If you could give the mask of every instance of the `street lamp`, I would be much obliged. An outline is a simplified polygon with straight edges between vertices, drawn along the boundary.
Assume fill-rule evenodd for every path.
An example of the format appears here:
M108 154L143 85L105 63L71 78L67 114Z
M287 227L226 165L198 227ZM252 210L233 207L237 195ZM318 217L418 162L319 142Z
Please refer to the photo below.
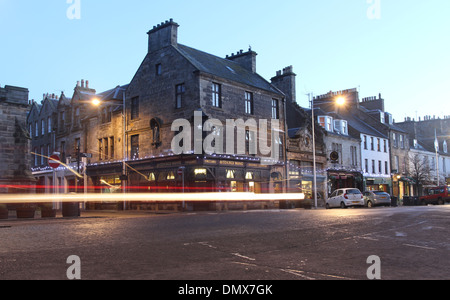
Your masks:
M121 181L122 183L122 192L124 195L123 206L123 210L126 210L126 200L125 196L126 192L126 180L127 176L126 175L126 104L125 99L126 101L126 94L124 89L123 94L123 101L122 105L123 131L122 139L123 149L122 171ZM92 98L92 105L99 107L103 102L98 98L94 98L93 100ZM118 106L120 104L114 103Z

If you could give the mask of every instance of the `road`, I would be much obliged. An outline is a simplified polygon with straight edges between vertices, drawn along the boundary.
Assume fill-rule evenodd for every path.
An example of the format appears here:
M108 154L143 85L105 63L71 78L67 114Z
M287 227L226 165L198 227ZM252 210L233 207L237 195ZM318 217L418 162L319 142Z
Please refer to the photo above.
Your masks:
M82 280L115 279L174 280L328 280L367 279L368 257L374 255L381 259L381 279L450 279L450 205L439 206L361 209L305 210L281 210L189 213L165 215L153 215L142 213L87 213L78 219L33 220L27 221L12 220L0 221L0 279L67 279L68 257L76 254L80 260L80 275Z

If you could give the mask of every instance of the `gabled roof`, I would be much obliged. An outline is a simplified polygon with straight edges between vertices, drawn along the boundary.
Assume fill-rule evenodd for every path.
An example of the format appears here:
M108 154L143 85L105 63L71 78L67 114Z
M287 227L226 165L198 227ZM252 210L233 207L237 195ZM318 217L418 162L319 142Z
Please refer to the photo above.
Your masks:
M184 45L179 44L174 47L182 55L199 71L244 84L284 96L282 92L262 77L256 73L254 73L233 61L216 56Z

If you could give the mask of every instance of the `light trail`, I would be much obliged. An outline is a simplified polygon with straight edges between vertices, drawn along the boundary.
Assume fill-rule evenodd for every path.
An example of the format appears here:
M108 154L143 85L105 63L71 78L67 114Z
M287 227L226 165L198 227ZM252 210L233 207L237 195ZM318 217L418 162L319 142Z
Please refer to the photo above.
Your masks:
M266 194L244 193L232 193L159 193L111 194L106 193L102 194L96 193L82 194L4 194L0 195L0 203L15 204L47 203L60 202L118 202L126 200L128 202L145 202L149 203L156 202L180 202L184 201L189 202L243 202L289 200L302 200L306 197L303 193L291 194Z

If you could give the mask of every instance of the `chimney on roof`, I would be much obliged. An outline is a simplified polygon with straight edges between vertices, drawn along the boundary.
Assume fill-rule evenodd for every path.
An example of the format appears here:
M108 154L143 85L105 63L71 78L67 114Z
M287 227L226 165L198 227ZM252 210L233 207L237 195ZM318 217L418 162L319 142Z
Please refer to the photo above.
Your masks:
M176 46L177 44L177 37L178 29L179 25L171 19L153 27L153 29L148 32L148 53L151 53L171 45Z
M86 80L86 88L89 89L89 82L90 81Z
M81 82L81 87L84 88L85 87L84 83L84 79L82 79Z
M276 72L276 76L271 79L271 83L283 92L286 96L286 100L291 102L296 103L296 76L297 76L293 71L293 66L289 66L285 68L282 71L280 70Z
M233 61L241 65L241 66L254 73L256 73L256 57L258 54L249 48L248 52L244 52L243 50L238 51L236 54L231 54L231 56L227 55L226 59Z

